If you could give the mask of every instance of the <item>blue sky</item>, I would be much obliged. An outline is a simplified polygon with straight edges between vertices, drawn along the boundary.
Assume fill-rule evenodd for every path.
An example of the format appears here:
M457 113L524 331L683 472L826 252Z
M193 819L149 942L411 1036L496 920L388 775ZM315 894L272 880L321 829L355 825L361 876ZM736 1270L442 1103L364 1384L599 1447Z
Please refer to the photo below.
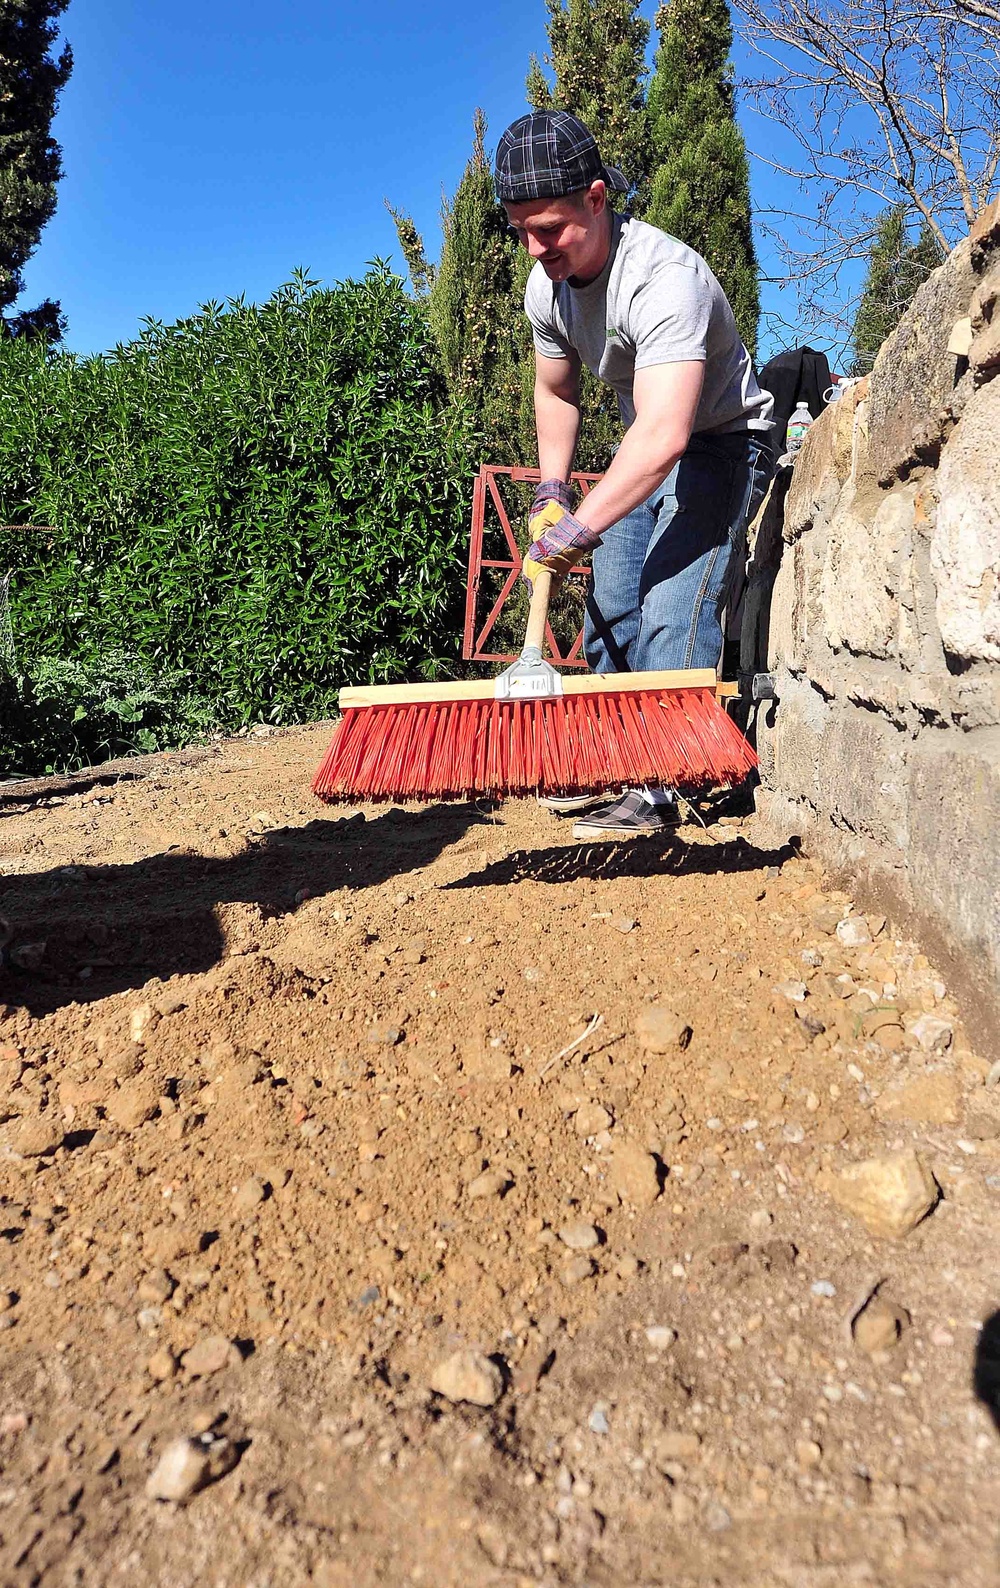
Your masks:
M101 350L134 336L144 315L173 321L209 299L264 298L300 264L327 282L362 272L368 259L391 255L402 266L384 197L411 212L436 257L442 187L453 192L469 154L473 109L484 106L493 138L525 107L523 84L530 54L546 49L544 0L507 0L484 9L454 0L381 0L378 5L309 0L283 5L257 0L73 0L63 22L77 61L55 125L66 165L57 209L27 270L23 308L49 295L60 300L69 320L68 346L83 353ZM758 166L754 173L755 201L765 203L772 179ZM760 132L747 120L750 143Z

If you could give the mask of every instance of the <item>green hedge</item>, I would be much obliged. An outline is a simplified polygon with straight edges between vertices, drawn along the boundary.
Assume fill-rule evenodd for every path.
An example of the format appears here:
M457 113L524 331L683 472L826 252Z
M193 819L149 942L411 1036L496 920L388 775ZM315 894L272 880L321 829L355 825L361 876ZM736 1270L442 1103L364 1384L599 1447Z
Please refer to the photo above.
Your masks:
M44 656L80 664L92 686L109 656L147 678L174 673L174 690L192 696L192 725L204 726L206 700L217 725L229 730L260 719L284 723L330 714L341 683L432 676L457 659L474 449L469 420L447 402L421 309L378 260L363 279L324 289L300 274L261 306L231 300L171 326L149 321L138 339L98 358L50 353L26 340L0 342L0 520L53 525L53 537L5 534L0 541L0 568L13 565L12 620L19 667L32 674Z

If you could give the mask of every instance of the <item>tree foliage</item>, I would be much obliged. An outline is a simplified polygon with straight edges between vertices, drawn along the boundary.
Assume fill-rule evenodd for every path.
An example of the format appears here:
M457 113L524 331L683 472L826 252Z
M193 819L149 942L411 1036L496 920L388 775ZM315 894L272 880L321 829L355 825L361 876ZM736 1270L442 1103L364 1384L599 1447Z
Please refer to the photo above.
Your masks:
M649 148L644 94L645 54L650 29L634 0L546 0L549 16L547 26L550 48L544 59L555 75L551 84L537 59L533 56L526 86L528 100L534 109L569 109L595 133L604 161L621 169L630 182L632 194L641 193L649 168Z
M775 138L760 154L785 181L784 191L803 194L804 203L789 199L772 204L768 224L809 321L851 328L851 295L844 278L868 253L877 216L900 203L930 233L942 255L958 242L995 193L1000 162L1000 7L985 0L854 0L733 0L747 43L759 53L763 74L750 86L758 107L780 132L782 154L775 154Z
M759 311L758 269L753 236L748 164L744 140L735 118L735 92L730 55L733 37L728 0L670 0L656 13L660 39L648 95L649 132L655 161L646 220L686 242L706 258L731 302L741 335L752 356L755 352Z
M854 355L852 374L859 376L869 373L882 344L895 328L919 287L942 261L942 253L930 229L924 224L915 243L911 242L907 228L905 206L899 205L885 211L879 218L870 251L867 277L854 322L852 336Z
M467 422L447 401L422 311L378 261L364 278L325 291L300 274L260 306L236 299L169 326L149 321L139 338L102 357L80 358L18 339L0 343L0 521L54 525L55 535L5 535L2 556L13 565L12 612L17 665L29 675L41 656L56 656L84 667L89 693L107 657L120 656L140 675L183 674L201 724L207 699L218 725L231 729L258 719L290 723L331 713L341 683L431 674L457 655L463 587L464 533L473 461Z
M72 70L72 52L66 45L56 57L51 53L59 35L59 21L70 0L0 0L0 311L11 306L23 290L23 270L56 206L56 186L62 174L61 151L50 130L59 99ZM38 335L46 342L57 341L63 330L58 305L48 300L37 309L23 312L8 323L8 335Z
M483 437L490 461L507 464L523 462L530 435L530 332L522 309L527 262L511 233L503 207L497 201L485 142L487 126L482 110L475 111L473 149L457 191L443 211L443 248L429 297L430 323L453 398L468 407Z

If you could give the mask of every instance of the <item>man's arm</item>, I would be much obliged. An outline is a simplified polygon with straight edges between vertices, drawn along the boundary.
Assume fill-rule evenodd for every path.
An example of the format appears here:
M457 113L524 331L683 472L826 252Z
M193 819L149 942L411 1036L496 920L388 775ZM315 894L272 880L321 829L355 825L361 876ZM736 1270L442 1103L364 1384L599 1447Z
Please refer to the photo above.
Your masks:
M578 357L550 358L535 351L534 407L538 444L540 479L569 481L580 424L580 363Z
M636 415L605 475L584 499L575 517L581 524L600 535L648 497L664 481L686 449L694 424L703 385L705 366L703 360L655 365L636 371L632 390Z

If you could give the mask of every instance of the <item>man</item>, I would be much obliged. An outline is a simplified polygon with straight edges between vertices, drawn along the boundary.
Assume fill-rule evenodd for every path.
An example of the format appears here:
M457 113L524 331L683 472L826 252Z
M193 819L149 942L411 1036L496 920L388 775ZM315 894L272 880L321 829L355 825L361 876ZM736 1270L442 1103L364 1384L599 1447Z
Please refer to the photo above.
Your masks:
M591 554L593 575L585 623L585 655L596 672L717 667L722 649L721 612L730 562L738 560L747 522L761 500L774 465L769 450L771 397L759 388L724 293L702 256L666 233L610 209L607 190L628 188L620 173L604 166L590 130L566 111L542 111L519 118L501 137L496 156L495 184L511 225L534 261L524 297L536 347L534 399L541 479L529 518L532 540L523 569L529 581L543 565L562 577L580 558ZM569 485L580 422L580 375L582 363L616 390L626 433L605 474L575 510ZM628 790L575 823L574 836L595 838L655 833L677 818L671 790ZM585 804L564 800L563 811Z

